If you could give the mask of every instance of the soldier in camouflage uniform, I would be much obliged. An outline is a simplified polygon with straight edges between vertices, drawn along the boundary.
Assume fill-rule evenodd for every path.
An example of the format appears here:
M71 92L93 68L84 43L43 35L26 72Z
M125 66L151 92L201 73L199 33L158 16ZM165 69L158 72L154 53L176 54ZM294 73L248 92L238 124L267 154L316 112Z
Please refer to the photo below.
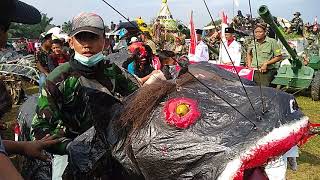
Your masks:
M301 17L300 19L301 14L300 12L296 12L295 14L294 12L294 17L291 21L290 24L291 22L291 29L290 27L287 33L294 32L292 33L297 33L299 35L303 35L303 21Z
M65 139L63 142L53 147L50 152L57 154L66 154L66 145L73 139L93 126L94 121L108 120L108 117L112 115L112 112L108 110L112 104L119 101L118 96L126 96L134 92L137 88L136 84L131 81L119 67L106 61L102 53L104 46L104 24L101 17L92 13L82 13L74 18L72 22L72 31L70 35L71 38L69 42L71 48L75 50L75 54L70 61L59 66L47 76L47 80L39 98L37 109L37 114L32 121L33 134L36 139L40 138L45 134L54 134ZM97 118L98 114L104 114L107 116Z
M235 29L240 29L241 29L241 31L244 26L245 22L245 18L240 10L238 10L237 16L234 17L233 21L233 25Z
M319 30L317 25L314 25L311 31L308 35L307 39L308 43L307 50L308 54L319 55Z
M251 30L252 28L253 21L250 15L251 14L247 14L245 20L244 19L244 24L245 30Z

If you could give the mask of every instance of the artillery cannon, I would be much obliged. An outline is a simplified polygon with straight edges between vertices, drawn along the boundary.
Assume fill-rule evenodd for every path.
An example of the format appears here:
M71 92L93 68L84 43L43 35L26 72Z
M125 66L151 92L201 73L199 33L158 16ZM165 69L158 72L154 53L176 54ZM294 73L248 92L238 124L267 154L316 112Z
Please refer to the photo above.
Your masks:
M292 89L301 90L311 87L311 96L313 100L320 100L320 71L316 72L313 68L303 65L302 58L297 55L296 51L291 48L281 32L278 27L275 23L271 14L267 6L263 5L258 9L258 13L265 22L270 25L271 29L275 32L278 38L286 49L291 57L290 59L291 65L284 65L279 68L275 77L272 83L279 87L284 86L288 89Z

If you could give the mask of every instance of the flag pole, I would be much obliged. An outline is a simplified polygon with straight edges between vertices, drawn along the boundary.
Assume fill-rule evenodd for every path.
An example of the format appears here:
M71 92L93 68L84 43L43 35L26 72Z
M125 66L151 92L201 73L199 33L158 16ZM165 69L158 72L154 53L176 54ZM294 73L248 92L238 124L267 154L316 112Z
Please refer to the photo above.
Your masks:
M234 17L235 7L235 0L231 0L233 1L233 11L232 9L233 13L233 17Z

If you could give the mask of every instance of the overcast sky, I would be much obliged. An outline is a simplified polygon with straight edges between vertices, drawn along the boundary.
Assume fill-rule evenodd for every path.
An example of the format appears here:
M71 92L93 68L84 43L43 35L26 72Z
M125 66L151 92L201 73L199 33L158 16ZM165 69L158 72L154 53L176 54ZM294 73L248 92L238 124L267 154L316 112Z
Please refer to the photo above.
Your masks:
M106 24L109 25L112 20L116 23L120 20L124 21L116 12L111 9L100 0L22 0L22 1L32 5L39 9L41 12L45 13L54 18L53 24L61 24L65 21L71 20L73 16L74 16L81 12L94 12L102 16ZM319 5L319 0L251 0L253 14L256 16L256 12L259 6L264 4L268 6L274 16L280 16L289 19L291 19L295 11L300 11L305 22L306 21L313 21L315 16L320 16ZM147 23L156 16L160 9L161 4L161 0L106 0L123 14L131 19L141 16ZM189 23L190 13L192 9L194 12L194 20L197 28L201 28L206 24L210 22L210 18L202 0L168 0L169 7L174 18L181 20L185 23ZM210 10L214 18L218 18L219 12L223 10L227 13L229 17L233 17L233 0L206 0ZM238 0L240 7L235 7L235 11L241 9L244 15L249 13L249 9L248 0Z

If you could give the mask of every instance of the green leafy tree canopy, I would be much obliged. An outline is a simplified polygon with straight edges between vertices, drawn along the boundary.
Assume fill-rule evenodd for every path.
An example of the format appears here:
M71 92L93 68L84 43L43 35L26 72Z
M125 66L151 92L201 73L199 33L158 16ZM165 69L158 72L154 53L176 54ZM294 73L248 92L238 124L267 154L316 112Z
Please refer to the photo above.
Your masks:
M63 29L61 30L65 33L69 34L71 32L72 28L72 24L70 20L68 21L63 23L61 28Z
M42 13L42 15L41 22L37 24L33 25L29 25L17 23L12 23L8 32L10 38L22 38L35 39L39 38L40 34L46 30L46 27L50 26L53 19L52 16L50 19L47 15L47 14Z

